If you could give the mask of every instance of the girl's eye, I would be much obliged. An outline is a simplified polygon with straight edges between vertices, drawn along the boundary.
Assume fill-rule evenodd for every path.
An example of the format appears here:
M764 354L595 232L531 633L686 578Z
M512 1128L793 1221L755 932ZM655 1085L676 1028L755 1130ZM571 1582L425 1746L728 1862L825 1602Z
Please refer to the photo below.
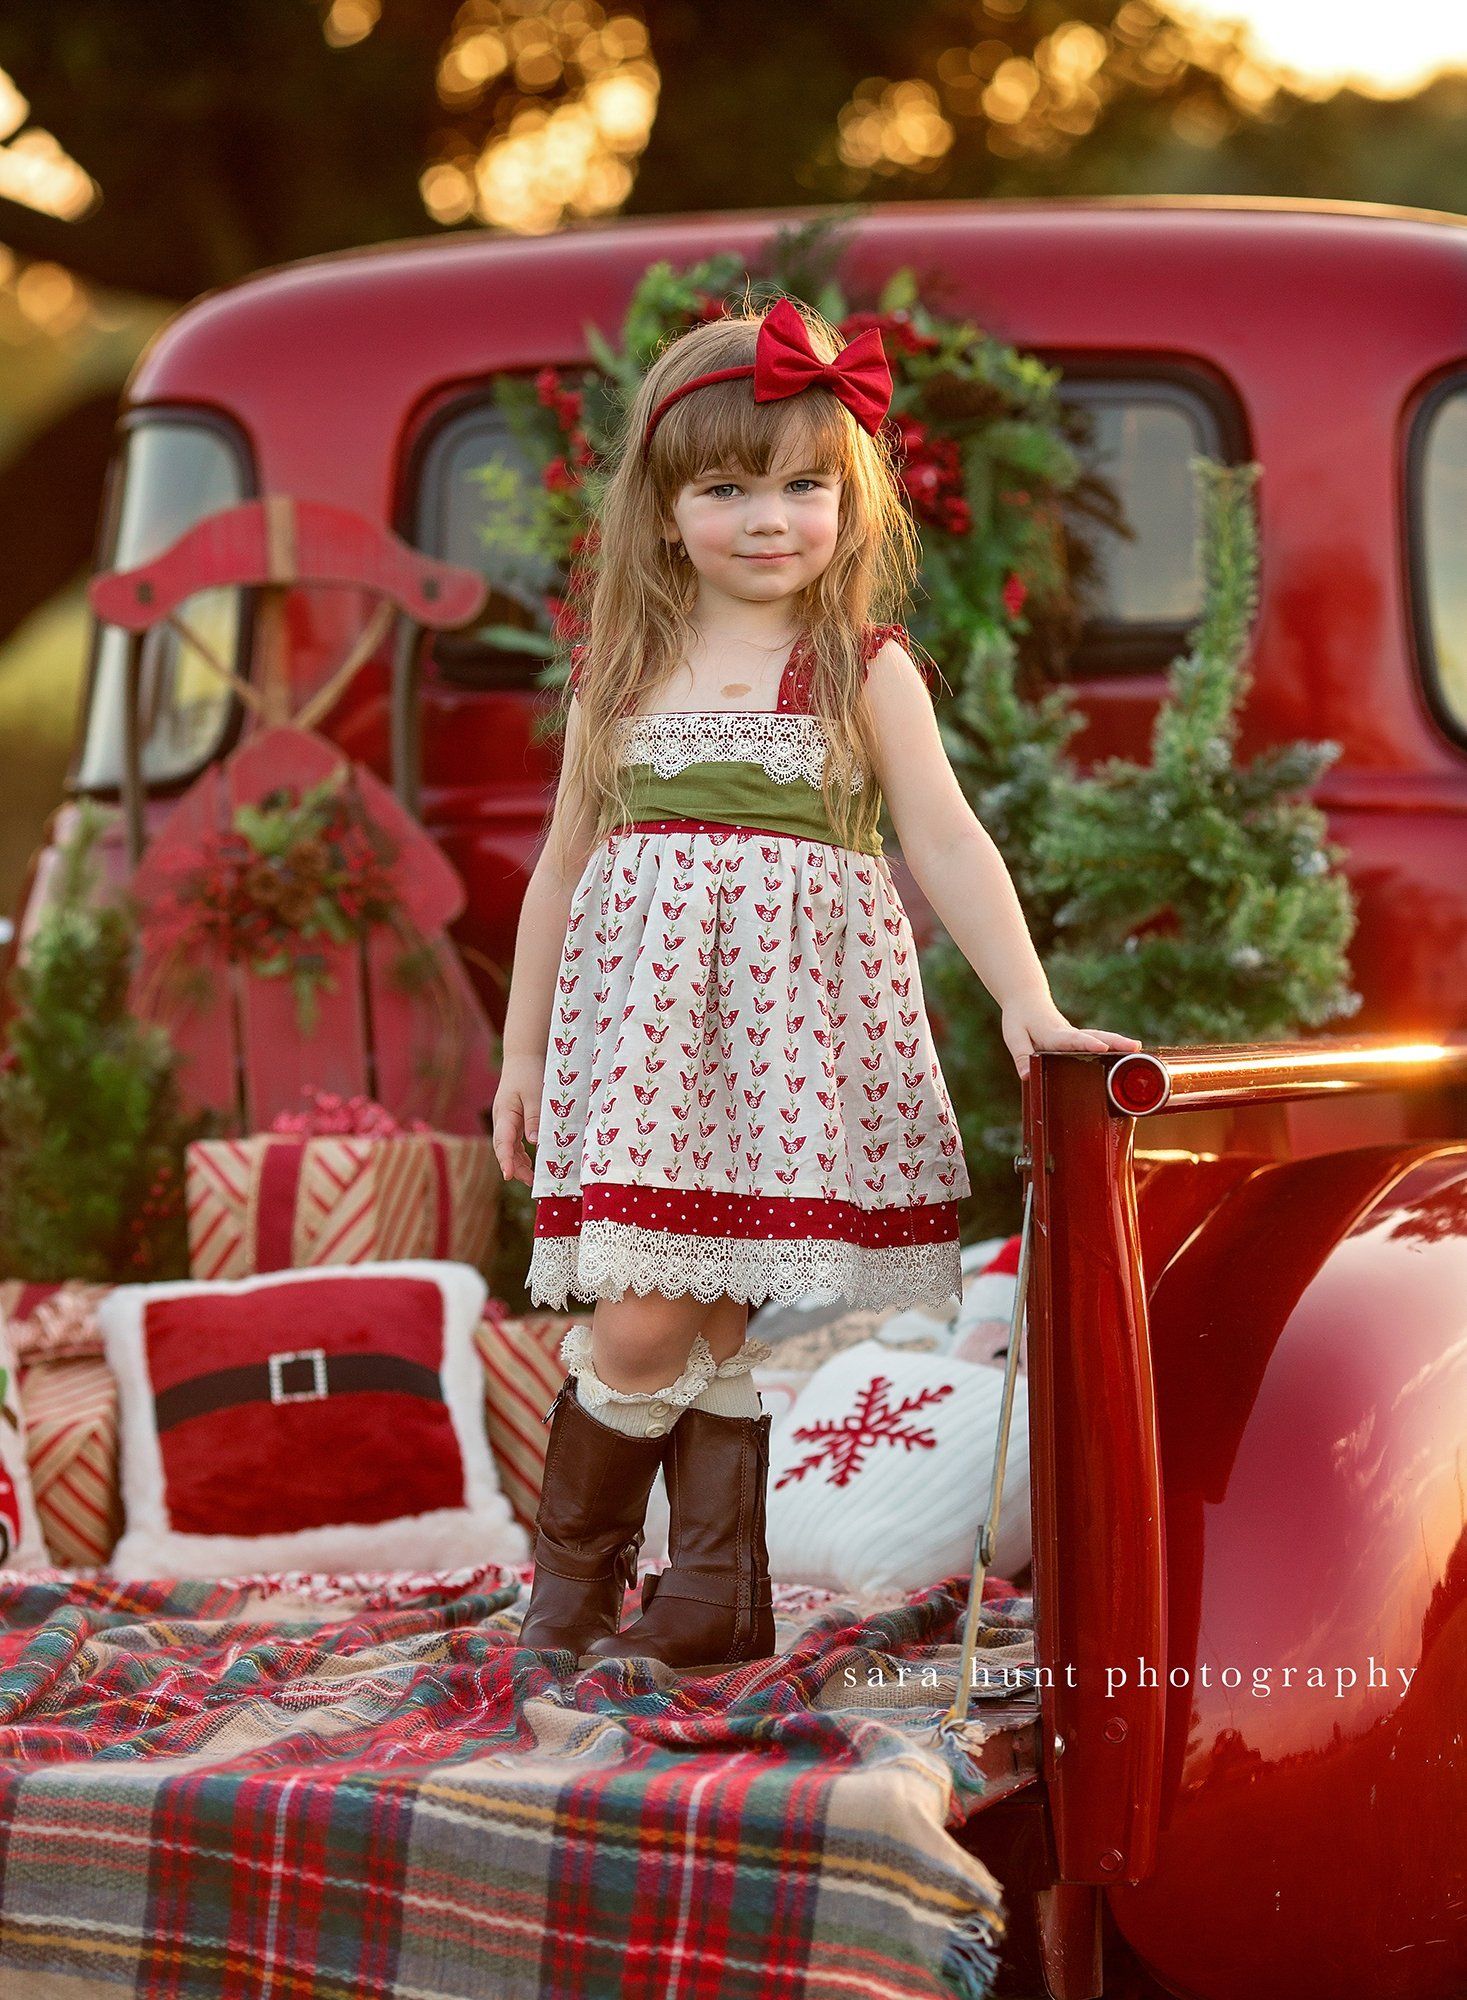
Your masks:
M706 490L710 497L738 491L737 482L724 481L711 484ZM789 488L804 490L818 489L819 482L816 478L802 476L788 482Z

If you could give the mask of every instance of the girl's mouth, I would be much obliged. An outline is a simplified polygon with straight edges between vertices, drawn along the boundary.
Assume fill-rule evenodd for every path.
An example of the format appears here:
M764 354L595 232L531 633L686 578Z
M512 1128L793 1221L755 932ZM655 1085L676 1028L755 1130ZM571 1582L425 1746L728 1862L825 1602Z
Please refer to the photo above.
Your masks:
M743 555L741 559L757 562L767 563L793 559L794 552L775 552Z

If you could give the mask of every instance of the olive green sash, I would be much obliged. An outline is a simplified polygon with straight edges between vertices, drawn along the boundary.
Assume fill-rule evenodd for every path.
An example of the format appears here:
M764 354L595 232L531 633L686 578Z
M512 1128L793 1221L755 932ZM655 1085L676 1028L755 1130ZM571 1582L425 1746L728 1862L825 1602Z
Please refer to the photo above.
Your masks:
M672 776L662 777L651 764L635 763L627 767L629 821L659 818L705 819L803 836L818 841L840 844L826 812L820 790L803 778L784 782L772 778L759 763L721 760L693 763ZM869 844L855 845L853 851L876 855L884 850L879 830L873 830Z

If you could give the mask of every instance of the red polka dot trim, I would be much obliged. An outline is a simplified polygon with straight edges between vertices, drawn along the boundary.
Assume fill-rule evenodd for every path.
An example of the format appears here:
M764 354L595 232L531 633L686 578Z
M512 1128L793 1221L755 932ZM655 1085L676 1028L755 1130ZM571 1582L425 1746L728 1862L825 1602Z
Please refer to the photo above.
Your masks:
M734 822L723 822L700 818L675 817L636 819L613 829L608 839L631 832L701 832L735 836L741 840L776 837L818 846L823 845L847 852L865 853L861 850L840 848L839 843L788 828L769 828Z
M576 1196L543 1196L535 1204L534 1237L578 1234L585 1221L605 1220L700 1237L738 1237L761 1240L835 1239L867 1250L950 1240L960 1233L956 1200L865 1210L851 1201L817 1197L752 1195L693 1189L675 1190L615 1183L598 1183Z

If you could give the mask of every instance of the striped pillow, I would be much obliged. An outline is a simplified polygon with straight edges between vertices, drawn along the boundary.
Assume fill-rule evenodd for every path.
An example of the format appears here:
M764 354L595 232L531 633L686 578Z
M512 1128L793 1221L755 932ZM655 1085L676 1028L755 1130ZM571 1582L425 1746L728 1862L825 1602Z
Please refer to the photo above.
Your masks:
M474 1334L485 1374L487 1430L503 1490L517 1519L532 1528L541 1490L550 1429L541 1421L566 1376L558 1352L563 1333L579 1316L545 1311L511 1316L501 1301L490 1297Z

